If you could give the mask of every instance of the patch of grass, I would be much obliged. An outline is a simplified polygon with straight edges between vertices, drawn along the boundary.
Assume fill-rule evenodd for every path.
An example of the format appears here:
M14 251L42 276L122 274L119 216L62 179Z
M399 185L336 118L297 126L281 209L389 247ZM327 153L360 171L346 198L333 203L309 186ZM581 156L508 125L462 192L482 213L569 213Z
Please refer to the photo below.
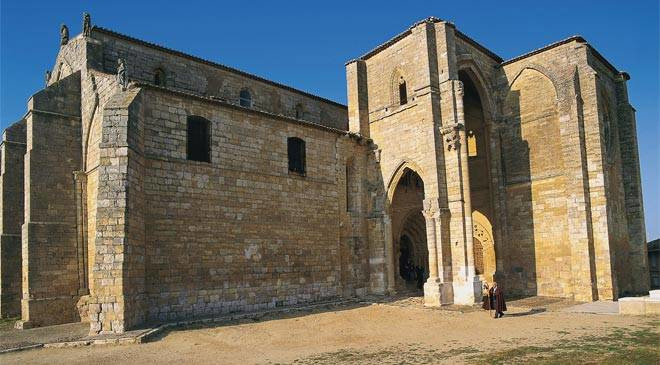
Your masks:
M472 347L462 347L444 351L431 348L423 348L421 344L410 344L406 347L402 345L384 348L373 351L350 350L346 349L318 354L304 358L295 360L294 364L302 365L313 364L420 364L432 364L436 363L438 359L445 359L451 357L477 353L479 351Z
M492 353L471 356L466 359L476 364L511 364L515 363L536 364L618 364L660 364L660 335L654 322L650 322L640 329L625 329L617 328L605 335L595 336L585 336L572 340L565 340L545 346L522 346Z
M5 331L13 329L14 323L20 319L21 318L15 317L17 318L0 318L0 331Z

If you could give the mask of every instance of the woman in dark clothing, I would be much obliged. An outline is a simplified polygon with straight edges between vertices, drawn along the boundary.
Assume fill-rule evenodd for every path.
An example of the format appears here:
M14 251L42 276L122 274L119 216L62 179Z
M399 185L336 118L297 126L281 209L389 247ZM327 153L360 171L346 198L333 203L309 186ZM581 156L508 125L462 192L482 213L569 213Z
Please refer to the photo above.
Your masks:
M504 297L503 290L497 284L497 282L493 282L493 284L488 291L488 295L484 297L483 309L488 310L495 310L495 318L499 318L503 316L503 312L507 310L506 303Z

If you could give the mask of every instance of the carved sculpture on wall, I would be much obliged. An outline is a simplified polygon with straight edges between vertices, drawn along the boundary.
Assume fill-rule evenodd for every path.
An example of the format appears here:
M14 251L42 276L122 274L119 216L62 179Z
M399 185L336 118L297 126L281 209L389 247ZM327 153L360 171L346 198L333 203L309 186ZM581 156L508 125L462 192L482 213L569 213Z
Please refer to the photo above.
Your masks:
M85 12L83 15L83 36L88 38L91 34L91 17L89 13Z
M119 58L118 57L117 63L118 61L117 74L117 81L120 86L121 86L122 90L125 90L127 86L127 82L126 71L125 65L123 59Z
M64 24L62 24L61 27L60 32L61 40L61 44L62 46L67 44L69 40L69 32L68 27Z
M48 86L49 81L51 77L51 72L50 70L46 70L45 73L45 86Z
M441 131L442 135L444 135L445 142L447 143L447 150L449 151L454 150L458 150L461 144L460 139L460 131L463 127L463 124L459 123L442 128Z

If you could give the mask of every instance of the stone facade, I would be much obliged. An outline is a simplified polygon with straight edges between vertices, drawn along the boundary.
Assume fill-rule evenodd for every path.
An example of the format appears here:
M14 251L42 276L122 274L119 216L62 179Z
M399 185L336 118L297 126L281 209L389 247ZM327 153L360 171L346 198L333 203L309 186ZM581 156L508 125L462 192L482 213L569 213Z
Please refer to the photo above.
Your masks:
M76 321L90 321L90 333L118 333L150 323L340 299L423 289L426 305L471 304L480 299L483 282L497 280L513 294L555 296L591 301L649 290L634 111L627 101L626 74L618 71L580 37L570 38L506 62L456 29L453 24L430 17L347 65L348 107L250 74L97 27L63 42L46 87L31 98L26 116L5 131L2 144L1 205L1 316L21 315L23 328Z

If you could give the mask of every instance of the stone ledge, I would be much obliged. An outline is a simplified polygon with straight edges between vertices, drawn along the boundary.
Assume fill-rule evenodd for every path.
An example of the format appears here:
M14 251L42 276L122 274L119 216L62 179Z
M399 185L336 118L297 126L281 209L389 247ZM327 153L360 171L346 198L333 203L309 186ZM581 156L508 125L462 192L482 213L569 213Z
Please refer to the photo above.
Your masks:
M660 291L655 290L650 292L650 296L640 297L627 297L619 299L619 314L630 315L660 315Z

